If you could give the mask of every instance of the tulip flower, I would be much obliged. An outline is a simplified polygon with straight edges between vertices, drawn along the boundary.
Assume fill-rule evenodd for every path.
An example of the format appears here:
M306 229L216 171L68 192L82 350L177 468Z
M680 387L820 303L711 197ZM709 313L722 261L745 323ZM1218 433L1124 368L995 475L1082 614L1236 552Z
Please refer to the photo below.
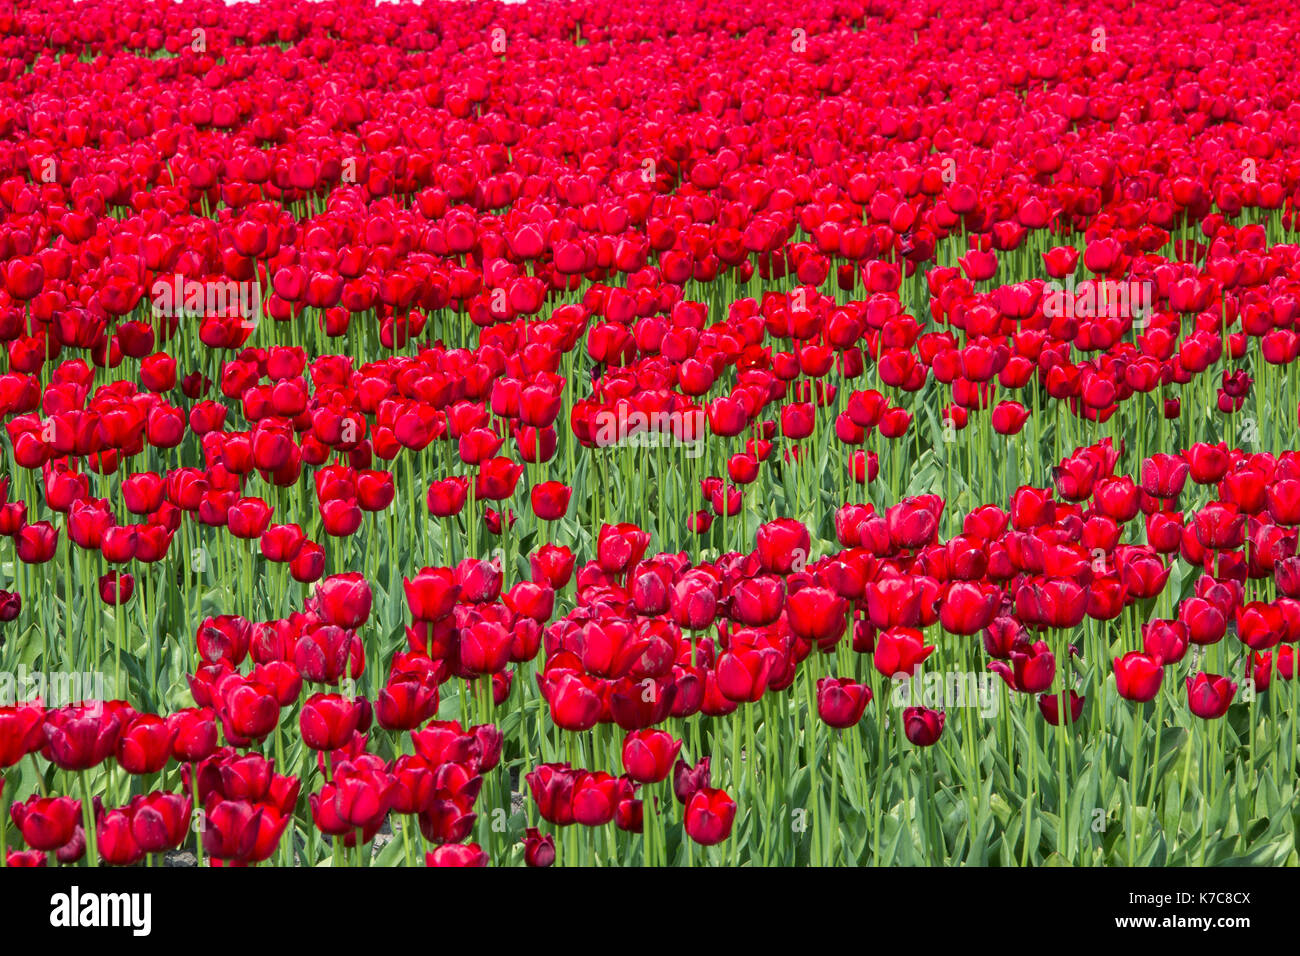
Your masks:
M809 561L811 544L808 530L803 524L792 519L780 519L761 526L757 533L757 553L763 569L769 573L788 574L797 564L800 568Z
M705 846L711 846L722 842L730 836L737 809L735 802L722 790L704 786L694 792L687 803L684 818L684 825L687 835L696 843Z
M465 503L468 491L467 479L459 478L448 478L430 485L427 496L427 506L430 513L436 517L447 517L459 514Z
M1157 660L1143 653L1137 652L1130 652L1122 658L1114 658L1114 669L1117 689L1121 697L1139 703L1146 702L1154 698L1160 687L1163 675L1162 666Z
M1237 684L1224 677L1200 672L1186 679L1189 709L1197 716L1207 720L1220 718L1226 714L1237 688Z
M1062 697L1058 694L1044 693L1039 695L1038 700L1039 711L1050 726L1059 726L1061 719L1060 705ZM1070 724L1078 723L1087 699L1073 690L1069 691L1069 715L1067 719Z
M358 703L335 694L315 693L303 703L299 716L299 723L304 743L312 749L330 751L339 749L349 741L357 730L362 711Z
M319 605L321 618L328 623L344 629L358 628L368 620L373 602L372 592L364 575L356 572L350 572L325 579L316 585L315 596Z
M873 663L877 671L884 676L891 678L898 674L912 675L916 667L923 662L935 651L935 647L925 645L922 633L917 629L896 627L887 630L877 636L873 659Z
M157 853L179 847L189 835L192 803L190 797L168 792L154 792L134 797L128 808L131 820L131 835L136 845L145 853Z
M15 592L0 590L0 623L6 623L14 620L18 617L22 607L22 600L21 595Z
M111 571L100 577L98 584L98 591L100 599L106 604L113 606L119 606L129 603L134 593L135 581L133 575Z
M1011 667L999 660L989 664L989 669L997 673L1012 690L1034 694L1044 691L1052 684L1056 671L1055 657L1046 642L1038 641L1031 645L1026 641L1022 648L1013 648L1010 653Z
M839 729L844 729L856 725L861 719L872 696L871 689L865 685L857 683L848 678L828 678L820 678L817 683L817 705L819 717L829 726Z
M534 486L530 492L531 505L538 518L548 521L557 521L567 513L572 490L561 482L549 481Z
M944 713L921 707L909 707L903 711L903 727L907 739L916 746L929 746L935 743L941 735L946 717Z
M123 724L122 717L115 711L93 705L74 705L69 707L48 712L45 717L43 730L46 758L62 769L80 771L94 767L115 751Z
M664 731L638 730L630 733L625 737L622 752L623 765L630 779L642 784L655 783L666 779L683 744Z
M1069 803L1087 771L1114 793L1109 705L1081 719L1110 649L1120 697L1157 701L1165 669L1227 657L1271 698L1248 727L1193 728L1200 776L1128 773L1128 863L1151 858L1155 837L1133 823L1199 787L1208 806L1241 782L1291 770L1287 719L1300 637L1300 460L1293 379L1300 352L1292 11L1283 5L985 4L980 9L724 0L662 15L648 3L557 5L204 4L194 37L167 6L94 0L80 18L54 0L1 15L0 415L6 451L0 490L0 766L23 848L0 850L11 865L132 864L195 840L212 864L397 862L448 865L659 862L687 836L730 865L846 862L840 828L880 835L869 801L935 804L936 779L870 754L873 787L819 785L863 756L855 733L872 695L856 653L887 678L991 671L1038 706L1051 760L1025 760L1033 720L975 724L932 770L972 785L1011 766L987 840L966 841L944 811L910 820L924 840L874 840L873 859L914 842L933 864L1010 847L1023 864L1116 856ZM1240 826L1163 833L1164 860L1182 864L1268 855L1270 834ZM809 781L820 802L812 839L789 839L774 822L788 786ZM1182 672L1193 715L1225 717L1241 677ZM881 719L918 748L941 740L948 699ZM500 831L517 772L547 830ZM66 678L112 672L121 700L101 702ZM1036 814L1054 821L1036 843L1001 831ZM1158 751L1182 717L1150 707ZM1259 786L1255 815L1284 818L1277 793ZM394 812L397 838L377 856L370 845ZM1132 720L1133 765L1142 770L1143 721ZM543 761L582 750L588 769ZM731 833L739 803L756 824ZM681 813L665 805L669 770Z
M23 802L13 804L10 808L10 815L27 845L35 850L52 851L59 849L73 839L74 833L81 820L81 806L79 802L68 797L40 797L34 796Z
M554 837L550 834L541 834L538 829L529 827L525 832L524 842L525 850L525 862L530 867L542 868L551 866L556 860L556 851Z
M153 714L140 714L124 726L116 743L116 756L123 769L132 774L143 774L158 773L167 765L178 728Z
M442 846L426 854L426 864L430 867L484 867L488 865L488 858L485 852L476 844L464 844L451 843Z

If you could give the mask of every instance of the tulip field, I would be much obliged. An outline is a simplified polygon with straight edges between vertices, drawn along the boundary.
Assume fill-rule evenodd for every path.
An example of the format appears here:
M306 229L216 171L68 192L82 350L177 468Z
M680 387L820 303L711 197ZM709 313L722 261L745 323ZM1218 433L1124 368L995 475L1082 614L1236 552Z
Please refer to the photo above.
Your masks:
M522 2L23 0L0 11L0 856L4 866L1276 866L1300 864L1300 553L1300 17L1277 0L526 0Z

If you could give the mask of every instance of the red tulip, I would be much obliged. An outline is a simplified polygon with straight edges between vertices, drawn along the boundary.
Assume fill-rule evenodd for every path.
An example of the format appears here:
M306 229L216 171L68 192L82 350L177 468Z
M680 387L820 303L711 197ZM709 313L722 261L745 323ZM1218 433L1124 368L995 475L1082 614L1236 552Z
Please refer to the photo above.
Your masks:
M917 629L901 627L891 627L877 636L875 649L873 655L873 663L877 671L890 679L899 674L913 675L916 667L934 652L935 647L925 645L923 634Z
M1143 625L1143 647L1145 654L1164 666L1177 663L1184 657L1188 646L1188 630L1181 620L1170 621L1152 620Z
M832 590L813 586L802 588L788 597L786 603L787 616L791 631L798 637L818 644L822 651L830 650L846 630L848 606L846 601Z
M290 563L299 555L307 538L301 527L296 524L282 524L269 526L260 537L260 551L269 561Z
M1050 687L1055 677L1056 667L1055 657L1046 642L1038 641L1031 645L1026 641L1021 647L1012 649L1010 653L1011 667L999 661L992 662L988 668L998 674L1012 690L1029 693L1039 693Z
M504 500L512 496L518 481L523 472L523 467L504 457L496 457L484 461L479 467L475 480L475 497L480 500Z
M127 809L113 809L101 814L98 819L96 829L96 844L101 861L107 865L129 866L144 858L144 850L136 843L132 830L132 816Z
M16 552L19 559L28 564L42 564L52 559L57 548L58 532L47 522L39 522L25 525L14 534Z
M576 673L565 671L560 671L538 676L538 683L543 697L548 703L552 720L562 729L576 732L591 729L599 719L602 711L601 697L589 681Z
M1232 701L1237 685L1225 677L1200 672L1186 679L1189 709L1197 716L1206 719L1216 719L1225 715Z
M939 618L945 630L952 634L967 635L980 632L993 620L1003 596L1001 589L987 585L981 585L971 582L958 581L949 585L939 609Z
M603 772L585 772L580 772L574 784L571 800L575 822L587 826L602 826L613 821L619 804L626 794L630 797L630 783L625 779L617 778Z
M81 821L81 807L80 802L69 797L47 797L33 796L24 802L13 804L10 808L10 815L28 846L36 850L47 851L57 850L73 839L74 832Z
M403 580L405 595L412 617L417 621L437 621L450 614L460 594L460 589L451 570L444 568L423 568L412 578Z
M597 559L603 571L610 574L621 574L643 557L651 536L632 524L620 524L615 526L603 525L600 530L597 542Z
M572 793L581 771L574 771L566 764L542 764L526 775L525 779L542 818L556 826L564 826L574 822L572 807Z
M930 746L938 740L942 732L946 718L944 713L920 707L909 707L904 710L903 715L904 732L908 740L916 746Z
M992 411L992 426L998 434L1013 435L1018 434L1023 428L1029 417L1029 410L1019 403L1012 401L1002 401Z
M196 762L208 758L217 747L217 730L213 712L205 708L193 708L174 712L165 719L175 732L172 745L173 756L180 761Z
M189 796L166 792L154 792L134 797L128 808L131 818L131 831L134 842L145 853L157 853L178 847L183 843L189 834L192 802Z
M178 729L160 717L150 714L141 714L126 724L117 741L116 754L118 762L128 773L137 775L158 773L165 767L172 755L172 745Z
M629 777L639 783L655 783L666 779L683 744L666 732L645 729L633 731L625 737L622 752L623 765Z
M289 565L290 572L295 581L302 583L314 583L320 580L324 573L325 567L325 555L323 549L313 541L305 541L301 546L296 556L290 560Z
M380 691L375 702L375 717L380 726L392 730L409 730L419 726L436 714L439 698L437 686L416 680L391 681Z
M687 835L696 843L705 846L711 846L723 842L730 835L736 814L736 804L724 791L704 786L694 792L687 803L684 819L684 825Z
M331 751L338 750L346 744L357 730L362 714L362 709L358 702L335 694L315 693L303 703L299 716L299 724L303 741L309 747L316 750Z
M119 606L129 603L133 595L135 582L133 576L129 574L112 571L98 578L98 592L101 600L106 604L112 606Z
M371 589L364 576L356 571L329 577L316 585L315 594L321 618L327 623L346 629L354 629L363 625L369 618L373 600Z
M548 481L535 486L531 489L530 496L531 504L535 514L542 520L551 521L559 520L567 513L571 492L569 487L558 481Z
M476 844L469 844L449 843L426 853L426 865L430 867L485 867L489 864L487 854Z
M427 506L430 513L436 517L449 517L460 513L467 499L468 487L466 479L454 477L435 482L430 486L427 497Z
M41 748L45 742L45 731L44 726L46 714L44 707L39 704L19 703L12 706L0 706L0 769L14 765L25 756Z
M556 851L554 837L550 834L541 834L538 829L529 827L525 832L524 841L526 866L541 868L552 866L556 858Z
M1121 697L1140 703L1153 699L1159 690L1163 675L1163 670L1158 660L1139 652L1129 652L1122 658L1113 659L1117 689Z
M1038 705L1041 713L1046 721L1052 726L1059 726L1061 717L1060 710L1061 698L1059 694L1043 693L1038 697ZM1078 722L1081 716L1086 699L1078 694L1073 690L1069 690L1069 710L1068 723L1073 724Z
M871 689L864 684L855 683L851 678L837 678L828 677L817 680L817 699L818 713L823 722L834 728L843 729L854 726L860 721L872 696Z
M225 729L227 738L235 738L244 741L261 740L273 730L280 717L280 707L277 699L271 689L255 681L245 681L237 679L224 688L216 710Z

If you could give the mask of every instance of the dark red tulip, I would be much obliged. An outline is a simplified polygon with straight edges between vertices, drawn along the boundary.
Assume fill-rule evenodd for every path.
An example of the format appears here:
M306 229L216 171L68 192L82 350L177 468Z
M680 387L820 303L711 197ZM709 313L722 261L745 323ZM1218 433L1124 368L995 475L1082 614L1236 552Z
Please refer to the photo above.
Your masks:
M309 747L316 750L333 751L341 748L349 741L357 730L362 714L361 708L357 701L334 694L315 693L303 703L299 716L299 724L303 741Z
M809 562L811 545L808 529L801 523L792 519L779 519L760 526L757 532L757 552L762 568L769 573L786 574L796 567L801 569Z
M877 671L885 677L891 678L899 674L913 675L916 667L934 652L936 647L925 645L923 633L913 628L893 627L877 635L873 657L873 663Z
M705 846L711 846L722 842L730 836L737 809L735 802L722 790L704 786L695 791L687 802L684 817L684 825L687 835L696 843Z
M533 510L539 519L549 521L557 521L567 513L572 492L569 487L558 481L547 481L534 486L530 492L530 499Z
M476 844L470 844L448 843L426 854L426 865L430 867L486 867L488 863L488 857L484 850Z
M856 683L850 678L839 678L828 677L817 680L817 704L819 717L829 726L839 729L843 729L854 726L860 721L872 696L872 690L864 684Z
M1143 647L1145 654L1164 666L1179 663L1186 653L1188 645L1188 635L1187 628L1181 620L1170 621L1160 620L1152 620L1143 625Z
M1052 726L1059 726L1061 717L1060 709L1061 699L1060 694L1044 693L1039 695L1038 702L1039 709L1046 722ZM1086 698L1080 695L1071 689L1069 693L1069 708L1068 723L1073 724L1078 722L1082 714Z
M33 796L24 802L16 802L10 808L10 816L28 846L35 850L52 851L59 849L73 839L74 833L82 818L80 802L69 797L47 797Z
M525 854L525 861L527 866L540 868L549 867L556 861L556 851L554 837L550 834L543 834L536 828L529 827L525 832L524 840Z
M1186 682L1189 708L1195 715L1204 719L1216 719L1225 715L1232 702L1238 684L1225 677L1200 672L1192 676L1186 678Z
M101 601L110 606L119 606L129 603L134 593L135 582L133 576L129 574L112 571L100 577L98 584L98 591Z
M461 593L452 570L444 568L423 568L412 578L403 580L407 604L413 619L417 621L437 621L449 615Z
M946 718L944 713L920 707L909 707L903 711L903 727L907 739L916 746L930 746L938 740L942 732Z
M526 775L525 779L542 818L557 827L574 823L572 803L573 790L581 771L575 771L566 764L542 764Z

